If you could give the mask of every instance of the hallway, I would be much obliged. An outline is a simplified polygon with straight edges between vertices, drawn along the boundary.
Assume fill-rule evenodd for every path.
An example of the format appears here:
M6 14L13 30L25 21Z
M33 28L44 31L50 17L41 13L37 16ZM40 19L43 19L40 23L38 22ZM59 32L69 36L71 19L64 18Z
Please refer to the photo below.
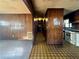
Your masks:
M38 33L36 37L35 43L33 47L31 52L30 59L79 59L79 48L76 47L66 42L64 42L64 45L60 46L62 45L50 45L46 44L46 42L42 34L40 33Z
M79 0L0 0L0 59L79 59Z

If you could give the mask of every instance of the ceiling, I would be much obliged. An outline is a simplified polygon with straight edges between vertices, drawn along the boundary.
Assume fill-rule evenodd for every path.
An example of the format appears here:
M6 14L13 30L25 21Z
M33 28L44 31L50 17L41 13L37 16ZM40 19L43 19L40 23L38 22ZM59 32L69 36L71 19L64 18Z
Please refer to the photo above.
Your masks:
M24 0L0 0L0 14L24 14L31 13L23 1Z
M64 8L65 10L64 9L64 14L66 14L76 10L79 9L79 0L32 0L33 5L36 12L37 13L41 14L45 14L48 7L49 8Z
M43 15L46 13L47 8L64 8L65 10L64 9L64 14L66 14L76 10L79 9L79 0L28 0L30 1L31 1L34 8L33 9L35 10L36 14ZM6 13L10 14L8 13L12 14L16 14L14 13L18 14L22 14L31 13L28 8L26 4L25 6L25 2L24 4L23 0L0 0L0 14L8 14ZM27 0L26 0L26 1L27 1Z

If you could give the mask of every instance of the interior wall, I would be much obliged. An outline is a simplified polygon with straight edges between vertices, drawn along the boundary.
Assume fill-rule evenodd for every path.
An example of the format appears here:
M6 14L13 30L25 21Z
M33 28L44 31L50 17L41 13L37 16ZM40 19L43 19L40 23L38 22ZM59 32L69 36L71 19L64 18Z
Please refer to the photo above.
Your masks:
M64 12L63 8L51 8L53 9L48 9L46 14L47 14L48 21L47 24L47 43L50 44L62 44L63 42L63 14L64 16L63 10ZM56 19L57 17L57 19L60 23L61 24L57 25L57 28L54 24L57 22L54 22L54 19Z
M32 30L32 15L30 14L1 14L0 17L0 40L5 40L9 39L10 40L12 39L17 40L15 39L20 40L32 40L33 39Z

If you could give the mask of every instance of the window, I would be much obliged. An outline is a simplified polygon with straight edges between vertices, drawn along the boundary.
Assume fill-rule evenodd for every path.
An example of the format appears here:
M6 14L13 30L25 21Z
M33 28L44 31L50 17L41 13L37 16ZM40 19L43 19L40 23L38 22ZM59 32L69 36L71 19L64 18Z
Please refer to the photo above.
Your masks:
M64 20L64 27L69 27L69 19L65 19L67 20Z

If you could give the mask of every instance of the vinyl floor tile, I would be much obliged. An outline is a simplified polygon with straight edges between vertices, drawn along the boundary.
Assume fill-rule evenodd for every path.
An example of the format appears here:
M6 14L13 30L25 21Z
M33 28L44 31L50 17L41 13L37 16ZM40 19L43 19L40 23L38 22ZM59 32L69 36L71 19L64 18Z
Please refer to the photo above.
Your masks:
M36 38L35 43L32 49L31 56L30 54L30 59L79 59L79 48L72 45L66 42L65 41L63 45L48 45L45 40L42 34L39 33Z

